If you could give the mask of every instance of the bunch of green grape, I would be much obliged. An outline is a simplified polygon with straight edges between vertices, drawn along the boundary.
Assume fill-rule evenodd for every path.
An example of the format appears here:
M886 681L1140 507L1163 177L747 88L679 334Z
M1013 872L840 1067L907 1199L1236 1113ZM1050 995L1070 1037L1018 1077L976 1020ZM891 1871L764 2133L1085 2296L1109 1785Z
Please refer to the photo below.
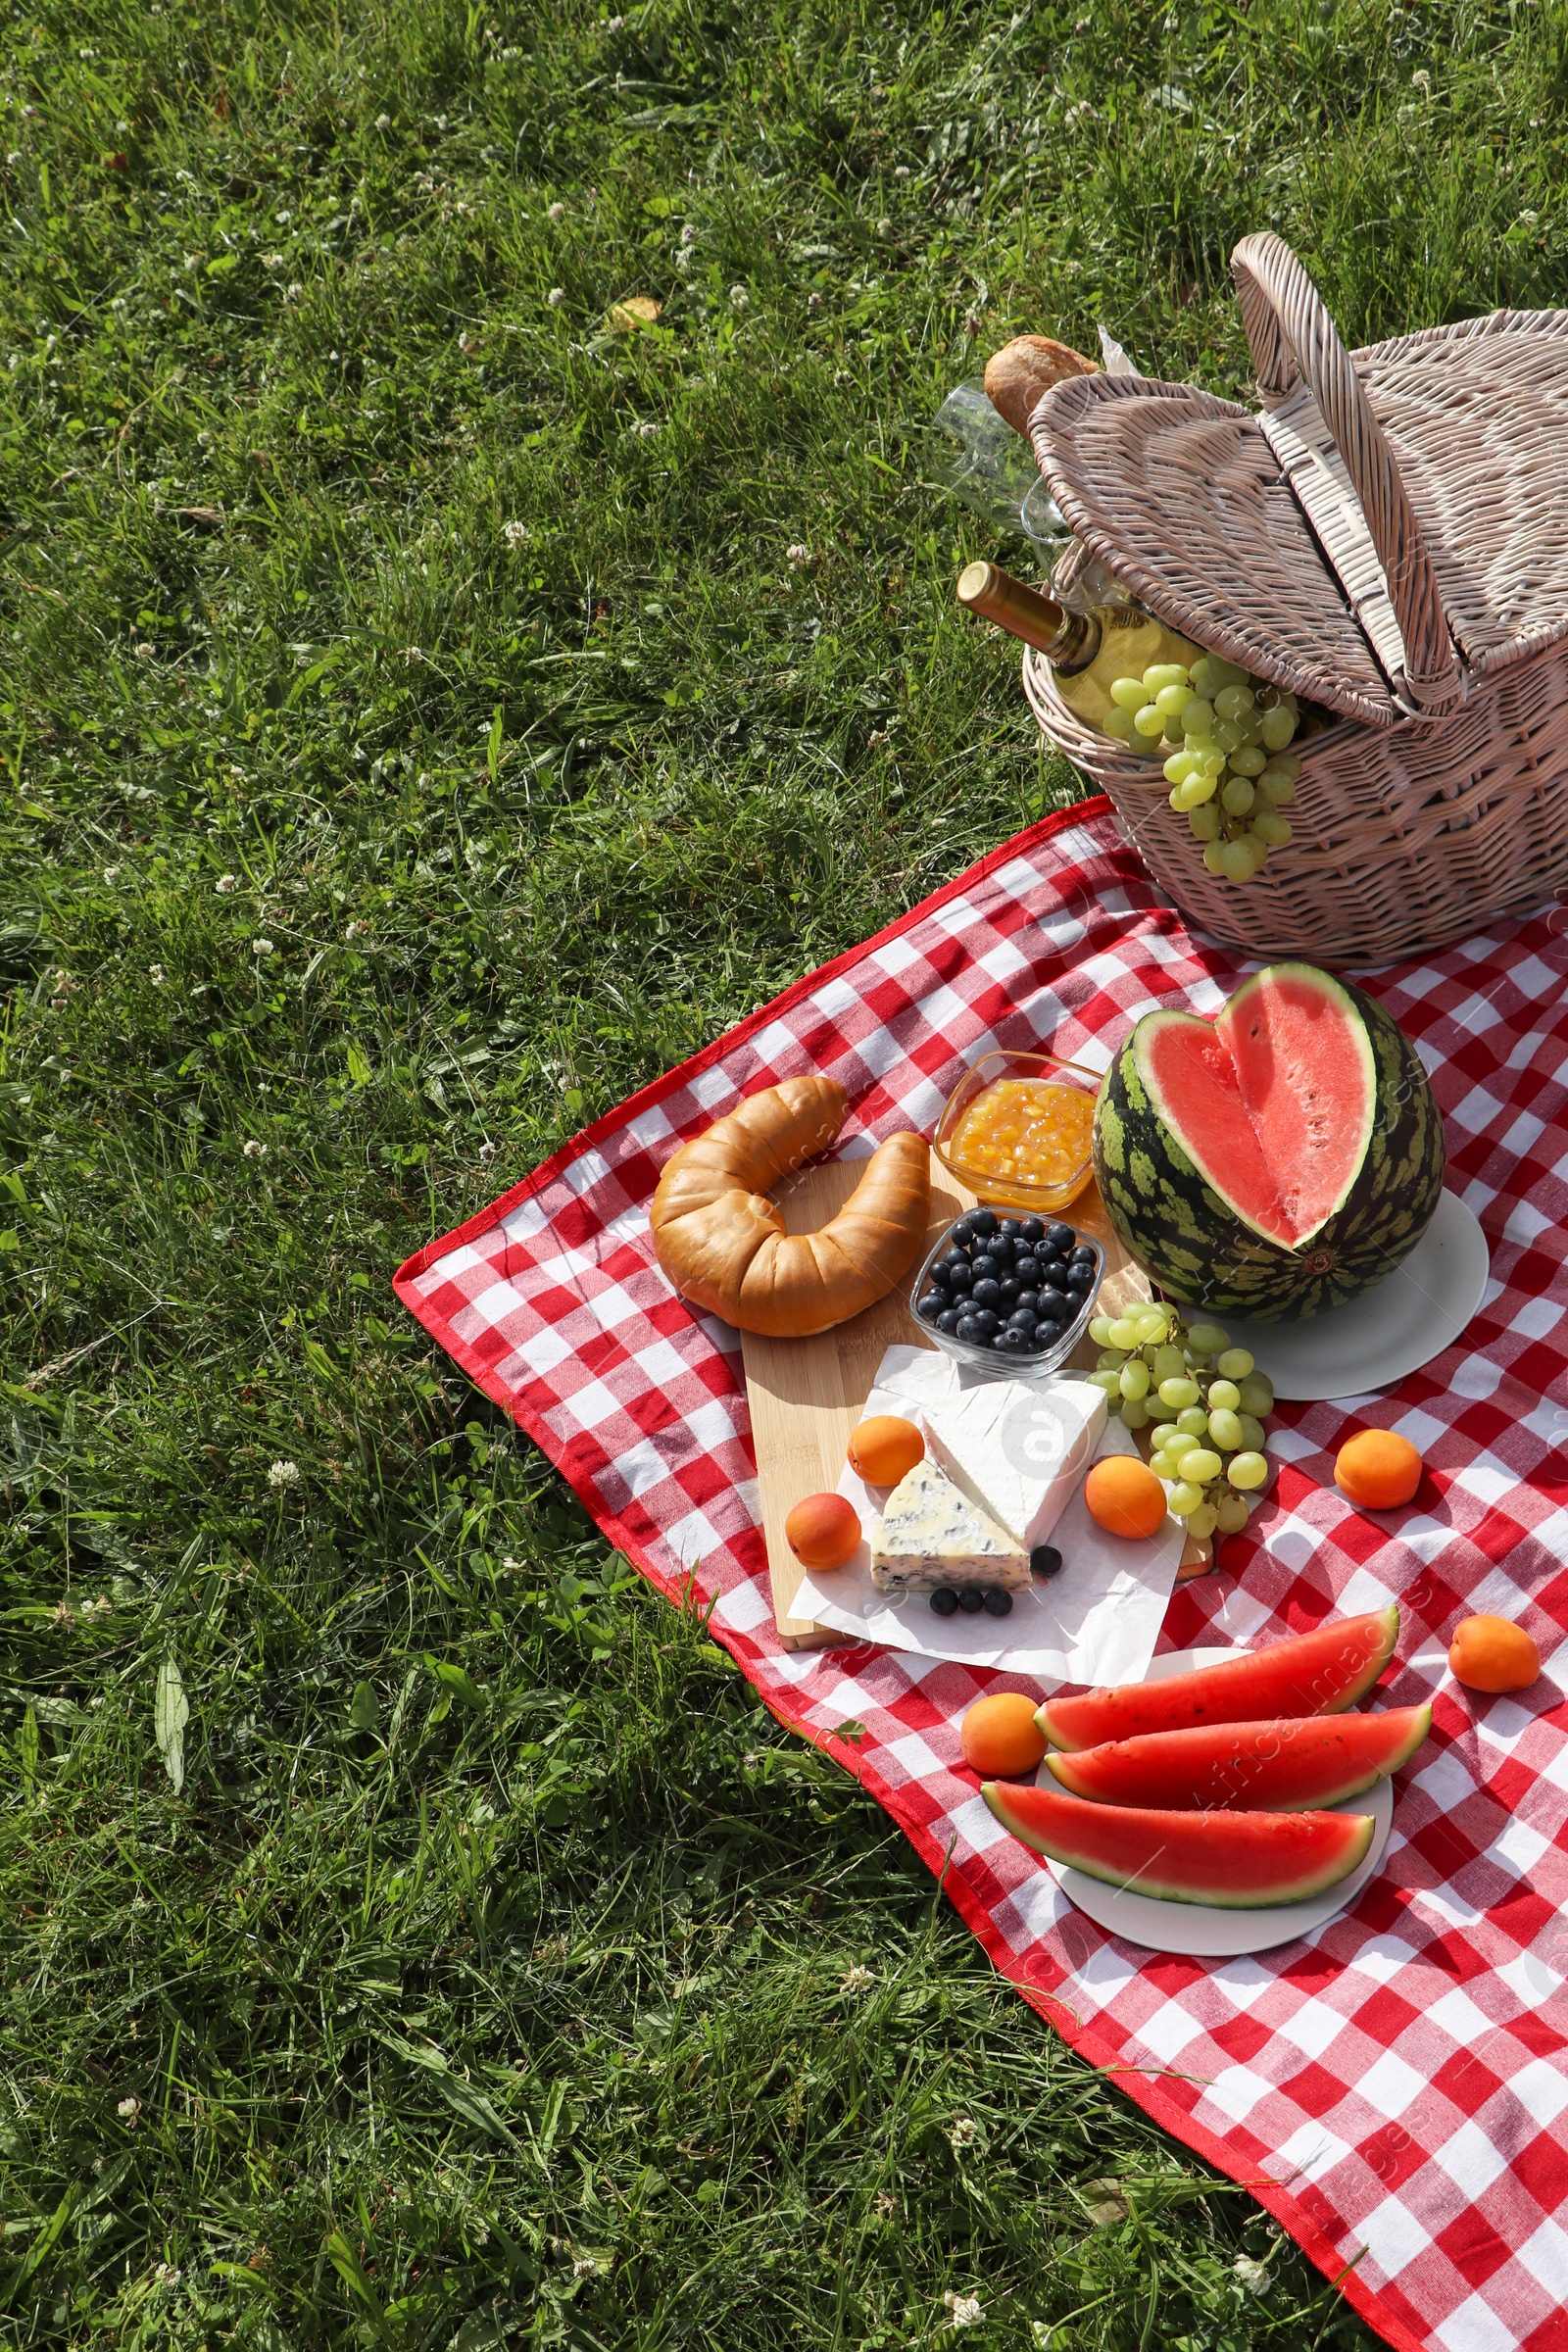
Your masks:
M1102 1351L1091 1380L1105 1391L1109 1406L1133 1432L1153 1425L1152 1469L1168 1486L1169 1506L1195 1536L1240 1532L1270 1475L1263 1419L1275 1402L1271 1384L1246 1348L1233 1348L1222 1326L1205 1323L1185 1324L1174 1305L1139 1301L1117 1316L1099 1315L1090 1322L1089 1334Z
M1171 808L1187 814L1192 833L1203 844L1203 862L1213 874L1244 884L1263 868L1270 849L1288 845L1293 827L1280 810L1293 801L1302 761L1288 749L1301 721L1297 698L1213 656L1205 655L1187 668L1175 662L1152 664L1141 676L1114 680L1104 728L1116 739L1152 758L1163 756Z

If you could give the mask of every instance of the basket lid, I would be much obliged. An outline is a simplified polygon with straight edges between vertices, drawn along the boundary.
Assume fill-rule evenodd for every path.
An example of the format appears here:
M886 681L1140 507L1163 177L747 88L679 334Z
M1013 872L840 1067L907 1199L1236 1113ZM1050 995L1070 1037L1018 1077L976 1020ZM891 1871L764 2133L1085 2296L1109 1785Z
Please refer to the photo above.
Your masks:
M1501 313L1346 353L1301 266L1276 236L1247 238L1233 257L1259 376L1261 416L1192 386L1102 374L1067 380L1046 394L1031 417L1031 438L1052 493L1077 536L1158 618L1255 673L1359 721L1383 725L1452 707L1477 679L1527 658L1568 631L1568 312Z

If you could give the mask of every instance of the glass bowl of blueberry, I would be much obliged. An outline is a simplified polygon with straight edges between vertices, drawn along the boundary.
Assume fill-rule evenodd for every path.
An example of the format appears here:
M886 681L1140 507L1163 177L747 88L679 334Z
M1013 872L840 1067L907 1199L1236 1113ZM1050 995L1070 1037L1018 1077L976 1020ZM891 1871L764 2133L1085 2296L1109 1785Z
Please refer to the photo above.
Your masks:
M1050 1372L1064 1362L1087 1328L1105 1266L1102 1249L1068 1225L1032 1216L1015 1217L982 1205L959 1216L946 1231L921 1267L912 1290L913 1312L925 1336L961 1364L994 1377Z

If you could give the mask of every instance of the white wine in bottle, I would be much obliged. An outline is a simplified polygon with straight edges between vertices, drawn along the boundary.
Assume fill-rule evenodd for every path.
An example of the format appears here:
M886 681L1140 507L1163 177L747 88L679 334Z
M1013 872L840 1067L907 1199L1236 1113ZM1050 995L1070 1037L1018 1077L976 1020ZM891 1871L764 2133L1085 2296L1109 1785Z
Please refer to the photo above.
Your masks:
M1141 676L1152 664L1174 664L1185 670L1201 657L1201 650L1134 603L1097 606L1088 612L1076 612L1025 584L994 564L979 562L969 564L959 576L956 593L959 603L1044 653L1052 665L1055 686L1063 702L1091 727L1115 735L1105 722L1113 707L1109 688L1115 680Z

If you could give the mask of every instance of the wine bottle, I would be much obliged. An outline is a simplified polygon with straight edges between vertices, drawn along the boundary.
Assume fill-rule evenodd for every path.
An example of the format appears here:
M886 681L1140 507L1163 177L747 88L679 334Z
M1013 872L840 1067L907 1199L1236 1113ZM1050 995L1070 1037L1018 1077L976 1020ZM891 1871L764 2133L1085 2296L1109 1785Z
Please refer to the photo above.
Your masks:
M1184 669L1201 658L1201 650L1133 602L1099 605L1086 612L1076 611L1023 583L996 564L977 561L959 575L956 594L961 604L1043 653L1051 663L1057 692L1065 704L1089 725L1104 733L1112 681L1129 676L1139 677L1153 663L1180 664Z

